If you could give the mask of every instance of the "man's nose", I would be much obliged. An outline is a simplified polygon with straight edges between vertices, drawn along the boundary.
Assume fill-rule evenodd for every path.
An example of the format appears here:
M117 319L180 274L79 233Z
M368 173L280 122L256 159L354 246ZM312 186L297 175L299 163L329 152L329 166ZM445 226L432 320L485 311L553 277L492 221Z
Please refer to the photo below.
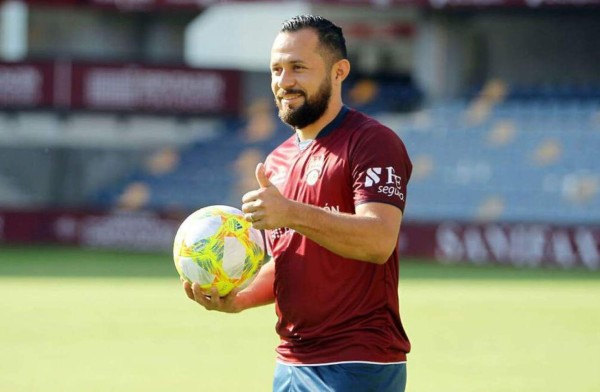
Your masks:
M279 76L277 83L279 87L283 89L287 89L293 86L294 86L295 82L296 82L294 77L293 76L290 72L282 71L280 75Z

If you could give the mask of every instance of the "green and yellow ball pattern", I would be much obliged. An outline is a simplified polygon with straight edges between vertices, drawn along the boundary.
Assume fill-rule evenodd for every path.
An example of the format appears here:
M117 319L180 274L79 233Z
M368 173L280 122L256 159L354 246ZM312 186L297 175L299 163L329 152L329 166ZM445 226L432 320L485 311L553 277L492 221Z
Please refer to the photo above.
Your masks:
M173 255L175 266L180 276L187 281L198 283L203 291L209 296L212 287L216 287L220 296L225 296L236 287L243 288L247 287L255 277L265 260L265 249L262 233L245 220L242 211L232 207L219 205L201 208L186 218L179 228L175 237L173 249Z

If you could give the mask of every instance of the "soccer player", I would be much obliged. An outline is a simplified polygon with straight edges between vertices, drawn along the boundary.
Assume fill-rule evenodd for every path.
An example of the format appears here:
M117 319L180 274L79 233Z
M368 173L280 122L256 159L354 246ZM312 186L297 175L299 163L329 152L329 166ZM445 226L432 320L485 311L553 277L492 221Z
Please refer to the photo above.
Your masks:
M183 283L187 295L207 309L233 313L274 302L278 319L276 329L280 337L273 387L273 391L404 391L406 383L406 355L411 347L400 318L398 291L399 270L398 257L398 239L412 166L403 143L395 133L375 120L344 105L342 101L342 84L350 71L342 29L320 16L302 15L285 21L273 44L271 54L272 89L280 118L294 129L293 135L270 153L265 162L256 166L257 189L243 195L242 210L255 228L264 229L272 258L249 287L220 299L215 289L210 297L203 295L197 284Z

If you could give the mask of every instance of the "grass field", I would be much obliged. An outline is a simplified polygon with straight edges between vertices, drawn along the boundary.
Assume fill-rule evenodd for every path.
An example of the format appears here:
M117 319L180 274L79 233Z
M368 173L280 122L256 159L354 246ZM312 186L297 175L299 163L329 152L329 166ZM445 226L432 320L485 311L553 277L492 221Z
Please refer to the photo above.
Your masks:
M182 389L204 391L269 391L274 363L274 347L277 341L274 331L275 315L272 307L254 309L238 315L228 315L205 311L185 297L169 255L109 252L59 248L0 247L0 391L172 391ZM509 392L585 392L600 391L600 377L597 370L600 360L600 274L583 271L525 270L494 267L448 266L406 260L401 267L401 303L404 322L413 344L408 367L408 392Z

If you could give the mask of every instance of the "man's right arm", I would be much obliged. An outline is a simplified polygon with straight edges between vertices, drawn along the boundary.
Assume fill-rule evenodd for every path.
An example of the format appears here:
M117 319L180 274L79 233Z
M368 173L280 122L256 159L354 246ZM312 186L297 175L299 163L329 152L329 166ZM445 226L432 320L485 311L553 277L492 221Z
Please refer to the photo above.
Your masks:
M262 267L255 279L248 287L240 291L235 289L225 297L219 297L216 287L214 287L210 297L204 294L197 283L191 284L186 281L182 283L187 296L208 310L214 310L229 313L238 313L244 310L273 303L275 298L273 289L274 281L274 261L272 260Z

